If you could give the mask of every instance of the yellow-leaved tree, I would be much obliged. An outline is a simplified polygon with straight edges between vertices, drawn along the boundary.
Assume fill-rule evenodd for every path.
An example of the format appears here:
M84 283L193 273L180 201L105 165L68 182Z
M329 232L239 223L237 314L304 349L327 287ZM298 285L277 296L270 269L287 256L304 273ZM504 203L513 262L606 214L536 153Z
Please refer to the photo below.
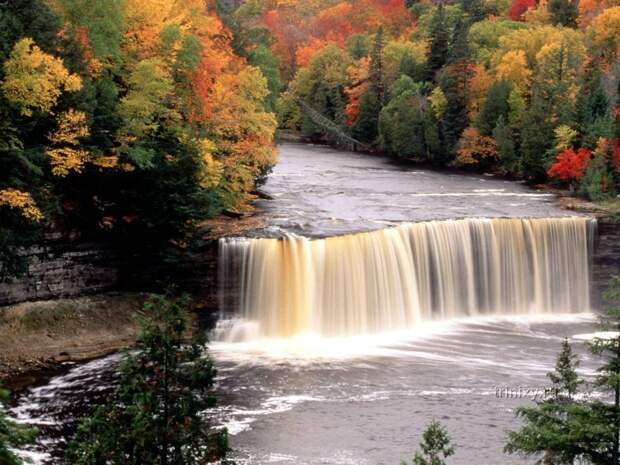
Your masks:
M611 60L615 59L618 55L620 50L620 5L615 7L606 9L598 16L593 20L590 27L590 31L592 39L599 47L604 54Z
M167 66L159 58L149 58L139 62L129 78L129 90L126 96L121 99L118 110L123 122L118 134L118 139L121 145L121 152L126 153L131 161L141 168L147 168L151 166L153 153L140 146L144 139L152 135L162 126L179 121L181 115L170 105L174 91L174 84Z
M223 175L226 181L226 188L230 196L229 207L238 208L249 199L247 192L251 191L255 178L263 173L275 163L276 152L272 141L277 125L276 117L264 109L264 99L268 94L267 82L258 68L246 66L236 73L227 73L218 77L211 92L212 110L211 121L219 158L223 165Z
M32 221L38 222L43 219L43 214L30 194L17 189L9 188L7 189L0 189L0 206L5 206L14 209L19 210L24 217Z
M89 152L81 146L81 139L88 137L90 132L86 119L86 115L82 112L71 109L59 115L57 131L51 133L48 137L50 145L45 152L50 159L53 174L62 177L66 176L71 172L81 173L89 157Z
M532 77L532 72L528 65L525 53L523 50L510 50L503 55L500 60L495 69L496 76L498 80L505 80L514 84L516 88L525 93L529 88Z
M73 92L80 90L82 86L81 78L75 74L71 74L66 68L62 60L44 52L37 46L31 38L23 38L15 44L9 58L4 64L5 78L1 84L2 91L6 99L11 103L19 107L22 115L31 117L34 111L50 112L64 91Z

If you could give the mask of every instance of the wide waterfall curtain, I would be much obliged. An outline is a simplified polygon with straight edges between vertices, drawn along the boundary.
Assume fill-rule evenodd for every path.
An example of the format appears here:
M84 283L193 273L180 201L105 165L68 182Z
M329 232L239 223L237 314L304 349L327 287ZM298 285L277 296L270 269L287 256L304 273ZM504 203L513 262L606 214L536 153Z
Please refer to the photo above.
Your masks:
M407 224L379 231L315 240L294 236L277 239L225 239L220 242L220 287L222 310L258 323L260 335L266 337L286 337L309 332L330 336L341 336L410 328L420 321L486 314L516 314L562 312L584 312L590 309L589 286L589 242L593 220L577 217L549 219L473 219Z

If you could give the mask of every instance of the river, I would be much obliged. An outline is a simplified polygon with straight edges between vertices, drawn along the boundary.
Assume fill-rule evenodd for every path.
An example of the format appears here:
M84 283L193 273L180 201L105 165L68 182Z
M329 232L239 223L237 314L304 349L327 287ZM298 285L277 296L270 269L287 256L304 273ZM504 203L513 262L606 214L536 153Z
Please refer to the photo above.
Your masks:
M483 175L471 176L416 168L410 165L399 164L386 157L340 151L329 147L287 143L279 146L279 160L263 190L275 200L259 200L256 205L262 209L270 227L261 233L270 237L284 232L297 233L309 237L324 237L355 232L374 230L406 222L477 217L493 218L500 217L550 217L569 216L573 214L559 208L554 195L544 191L533 190L520 183Z
M209 413L218 424L229 428L236 462L249 464L336 465L395 465L412 458L424 427L433 417L442 421L454 439L457 454L449 461L455 465L533 464L536 459L506 456L502 451L508 429L519 427L513 410L545 395L546 373L552 369L563 338L569 337L582 358L581 374L592 378L595 363L584 344L595 330L589 306L588 261L593 224L559 208L553 195L490 176L466 176L397 165L388 159L299 144L281 145L280 160L263 189L272 199L257 202L270 227L255 233L254 237L287 239L238 239L223 243L223 289L234 296L223 298L222 319L212 335L211 351L218 368L218 408ZM21 420L41 426L44 433L36 450L38 463L61 463L44 452L60 450L76 412L98 399L114 379L113 372L118 356L76 367L25 393L13 412Z

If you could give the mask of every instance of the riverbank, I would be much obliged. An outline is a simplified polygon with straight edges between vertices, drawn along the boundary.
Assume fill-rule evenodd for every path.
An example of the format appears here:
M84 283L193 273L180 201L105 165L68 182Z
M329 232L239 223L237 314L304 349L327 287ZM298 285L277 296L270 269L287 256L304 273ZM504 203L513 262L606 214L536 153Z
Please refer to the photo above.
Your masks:
M562 208L576 212L588 214L598 219L611 221L613 220L620 221L620 199L616 198L600 202L593 202L574 196L567 191L548 189L558 196L559 203Z
M138 318L147 295L138 293L105 293L105 294L67 299L22 303L2 308L0 312L0 383L13 390L18 390L33 383L47 372L56 371L61 364L82 362L107 355L129 347L134 343L138 328Z

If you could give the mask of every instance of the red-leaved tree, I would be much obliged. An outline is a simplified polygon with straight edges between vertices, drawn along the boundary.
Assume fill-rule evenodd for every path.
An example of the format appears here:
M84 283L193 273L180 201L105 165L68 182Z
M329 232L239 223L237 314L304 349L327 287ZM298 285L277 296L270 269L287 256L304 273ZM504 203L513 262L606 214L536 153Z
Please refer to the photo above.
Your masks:
M549 177L569 182L579 181L583 176L588 165L592 157L592 152L586 148L581 148L576 151L572 148L568 148L558 154L556 158L556 162L550 167L547 173Z
M618 138L614 138L612 142L612 149L613 163L614 167L617 172L620 172L620 142Z
M508 15L512 20L517 21L523 20L523 17L527 10L531 8L536 8L537 5L536 0L513 0L513 3L508 11Z

